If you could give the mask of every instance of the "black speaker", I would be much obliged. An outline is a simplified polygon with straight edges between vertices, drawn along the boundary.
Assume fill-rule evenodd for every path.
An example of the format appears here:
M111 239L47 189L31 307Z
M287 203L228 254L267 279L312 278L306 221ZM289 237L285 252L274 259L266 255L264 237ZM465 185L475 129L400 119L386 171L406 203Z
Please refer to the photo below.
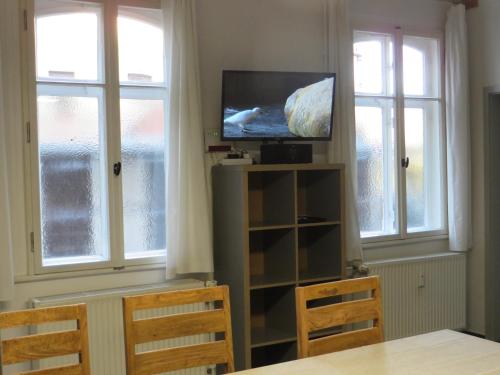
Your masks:
M312 163L312 144L263 144L260 146L261 158L261 164L293 164Z

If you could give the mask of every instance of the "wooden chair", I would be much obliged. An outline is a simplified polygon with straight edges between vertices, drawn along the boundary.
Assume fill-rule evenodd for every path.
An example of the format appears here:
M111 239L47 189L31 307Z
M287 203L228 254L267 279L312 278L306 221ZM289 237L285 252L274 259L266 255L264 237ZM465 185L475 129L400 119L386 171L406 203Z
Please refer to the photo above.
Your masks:
M0 340L0 374L2 374L2 366L15 364L23 362L73 354L79 354L79 363L46 369L27 372L22 374L39 375L89 375L90 371L87 314L87 308L85 304L71 305L0 313L0 330L18 327L36 325L63 321L76 320L77 324L76 330L29 335L10 339Z
M379 276L360 278L296 288L296 302L299 358L303 358L343 350L360 346L383 342L383 322ZM369 328L340 333L314 339L308 337L311 332L369 320L373 320L373 326ZM368 291L372 292L369 298L308 308L306 303L326 298L340 296Z
M147 295L124 297L123 302L127 375L154 374L207 365L226 364L228 372L234 372L234 364L230 313L229 290L228 286L215 287L167 292ZM224 340L215 341L207 343L136 353L135 345L143 343L206 333L224 333ZM153 309L196 303L211 302L222 301L222 307L211 310L176 314L146 319L134 320L134 312L138 310Z

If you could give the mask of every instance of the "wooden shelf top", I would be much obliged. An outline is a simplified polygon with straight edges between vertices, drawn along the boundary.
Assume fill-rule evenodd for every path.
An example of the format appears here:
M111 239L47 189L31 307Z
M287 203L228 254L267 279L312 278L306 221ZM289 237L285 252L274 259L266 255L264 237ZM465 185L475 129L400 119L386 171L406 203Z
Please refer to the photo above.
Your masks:
M339 275L321 276L317 276L313 274L303 274L299 275L299 284L318 283L323 282L327 282L341 280L343 276Z
M344 170L345 167L344 164L316 164L311 163L307 164L265 164L243 165L214 166L213 168L224 168L224 170L233 171L261 172L272 171L292 171L299 170L297 171L318 170Z
M295 228L296 224L278 224L280 225L273 224L267 224L260 222L262 223L250 223L249 230L250 231L259 231L272 230L287 229L291 229Z
M341 225L341 222L339 221L322 221L324 222L305 223L296 225L300 228L314 227L327 226L332 226Z
M266 276L262 276L251 276L250 281L250 290L254 290L286 286L296 286L296 279L290 280L283 280L283 278L278 277Z
M250 223L249 231L260 231L273 230L288 229L292 229L296 227L301 228L317 227L330 226L336 226L341 225L341 221L325 221L323 222L308 223L300 224L291 224L275 225L271 224L267 225L263 223Z
M297 338L295 333L283 331L277 329L271 328L252 328L251 334L251 338L252 342L251 347L254 348L271 345L296 341Z

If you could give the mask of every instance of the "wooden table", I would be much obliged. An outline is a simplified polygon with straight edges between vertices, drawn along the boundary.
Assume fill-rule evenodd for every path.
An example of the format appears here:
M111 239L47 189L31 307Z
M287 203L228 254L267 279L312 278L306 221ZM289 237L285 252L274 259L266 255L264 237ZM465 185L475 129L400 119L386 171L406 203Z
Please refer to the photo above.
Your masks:
M390 374L438 374L442 375L481 374L500 374L500 343L494 342L448 330L435 332L334 353L238 372L239 375L289 375L308 374L312 375L359 374L367 375Z

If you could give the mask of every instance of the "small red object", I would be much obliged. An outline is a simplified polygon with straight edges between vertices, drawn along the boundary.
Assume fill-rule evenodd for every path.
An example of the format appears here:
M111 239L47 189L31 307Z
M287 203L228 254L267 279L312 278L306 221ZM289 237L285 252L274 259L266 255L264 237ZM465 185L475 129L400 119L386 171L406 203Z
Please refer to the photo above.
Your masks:
M229 145L210 145L212 146L208 146L208 152L230 152L231 150L231 146Z

